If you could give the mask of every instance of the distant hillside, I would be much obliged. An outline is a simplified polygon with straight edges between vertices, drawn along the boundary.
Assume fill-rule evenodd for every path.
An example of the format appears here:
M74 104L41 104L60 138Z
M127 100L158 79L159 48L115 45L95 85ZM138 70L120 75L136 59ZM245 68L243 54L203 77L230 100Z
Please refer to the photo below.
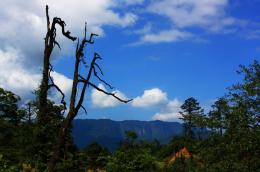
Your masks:
M97 120L93 119L79 119L74 120L73 125L72 133L76 144L79 148L82 148L89 144L93 142L97 142L102 145L110 149L110 150L114 150L118 147L119 142L123 140L125 135L124 136L125 131L130 130L134 130L137 134L139 139L148 140L152 140L157 139L163 143L168 142L174 136L182 134L183 130L181 123L175 122L151 121L138 121L134 120L118 121L114 121L107 119L101 119Z

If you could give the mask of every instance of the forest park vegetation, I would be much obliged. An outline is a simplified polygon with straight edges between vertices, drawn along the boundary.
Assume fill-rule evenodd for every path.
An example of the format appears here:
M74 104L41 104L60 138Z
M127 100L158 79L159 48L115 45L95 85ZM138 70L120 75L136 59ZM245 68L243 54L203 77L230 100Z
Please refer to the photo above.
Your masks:
M243 77L240 82L229 87L226 94L216 100L208 113L201 108L197 99L193 97L187 98L181 108L181 113L183 124L183 135L174 138L167 144L162 144L156 140L152 141L139 140L137 134L133 131L126 131L124 139L115 152L110 152L105 148L96 143L89 145L83 149L79 149L75 146L71 132L73 120L80 109L86 110L83 104L86 88L91 87L113 97L122 102L126 103L132 100L122 100L114 94L98 88L91 80L93 76L108 87L113 87L100 77L103 73L97 61L101 59L99 54L95 53L86 70L87 75L80 74L78 68L80 64L85 64L84 48L88 44L94 44L93 38L96 34L91 34L89 39L86 38L86 25L84 37L81 41L77 38L70 35L70 31L65 31L65 22L56 17L50 22L48 7L46 7L47 29L45 40L42 79L39 89L35 91L35 99L23 105L19 105L20 97L14 93L0 88L0 172L13 172L24 171L33 172L56 171L65 172L96 171L119 172L165 172L208 171L216 172L220 171L253 172L260 171L260 129L259 125L260 115L260 63L256 60L247 66L241 65L237 73ZM55 46L61 47L56 39L56 26L60 26L62 30L62 35L73 41L78 40L75 53L75 65L73 79L72 92L68 108L64 99L64 94L55 83L49 74L54 70L50 60L52 52ZM59 105L48 99L48 92L49 88L55 88L63 97Z
M100 170L111 172L131 172L138 171L142 172L193 171L225 171L252 172L259 171L260 167L260 143L260 129L259 125L260 103L259 95L260 93L260 65L258 61L254 61L250 66L240 66L239 74L243 75L243 81L228 88L227 94L215 101L210 111L206 114L200 106L198 101L194 98L188 98L181 107L182 111L184 131L182 136L173 138L171 142L167 144L160 144L157 140L151 141L138 140L136 133L131 131L126 132L126 137L115 152L110 152L96 143L91 144L85 148L80 150L75 146L70 131L66 137L67 141L62 150L62 155L59 157L55 171L69 171ZM57 135L64 118L61 112L63 106L54 104L54 102L48 101L48 109L50 113L49 120L44 127L38 124L37 120L38 106L37 100L30 102L25 107L18 107L19 97L11 92L0 88L0 132L0 172L8 171L12 172L21 171L46 171L48 161L53 154L53 148L57 141ZM43 137L38 138L38 134L43 130L48 130ZM184 149L185 151L179 152Z

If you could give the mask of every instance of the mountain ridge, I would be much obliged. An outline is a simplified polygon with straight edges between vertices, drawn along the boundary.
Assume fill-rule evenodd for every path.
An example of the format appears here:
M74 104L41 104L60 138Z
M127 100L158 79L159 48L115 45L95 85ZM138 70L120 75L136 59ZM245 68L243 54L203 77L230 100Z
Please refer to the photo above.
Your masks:
M120 121L116 121L109 119L77 119L73 121L72 135L73 135L76 144L79 148L83 148L92 143L96 142L109 149L110 150L115 150L118 146L121 141L125 138L125 131L131 130L136 132L139 140L152 140L156 139L163 143L167 143L175 136L181 135L183 132L183 127L181 123L175 122L166 122L157 120L153 121L128 120Z

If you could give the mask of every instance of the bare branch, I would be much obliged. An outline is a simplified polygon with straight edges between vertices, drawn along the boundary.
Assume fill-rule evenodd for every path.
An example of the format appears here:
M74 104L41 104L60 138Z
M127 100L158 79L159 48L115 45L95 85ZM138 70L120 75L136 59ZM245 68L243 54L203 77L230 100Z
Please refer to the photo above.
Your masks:
M101 92L105 94L113 97L120 101L120 102L127 103L133 100L133 99L128 100L124 100L115 95L117 93L111 93L104 90L98 87L94 84L90 82L88 82L88 85L92 86L92 87Z
M84 80L86 79L79 74L78 77L83 80Z
M87 40L85 41L91 44L95 43L94 42L93 38L94 36L98 36L98 34L91 33L89 40Z
M55 40L54 41L54 45L57 45L60 50L61 50L60 44Z
M82 104L81 107L84 111L87 115L87 110L86 109Z
M48 89L50 89L52 87L56 88L57 91L62 95L61 104L63 104L64 109L63 114L67 108L66 109L65 95L61 90L56 84L52 83L53 84L48 85Z
M96 71L95 67L93 68L94 70L94 75L99 81L103 83L111 89L114 89L111 85L104 80L99 77Z
M52 77L51 76L51 72L53 72L53 67L49 62L49 67L48 76L52 84L54 84L54 81ZM49 89L49 88L48 87L48 89Z
M87 27L87 22L85 22L84 37L85 41L86 39Z
M78 50L79 46L79 37L77 40L76 50L75 54L77 55Z
M50 27L50 25L49 12L48 13L49 8L47 4L46 7L46 12L47 26L47 31L49 31Z
M62 95L61 104L63 104L64 108L63 114L67 108L66 109L65 95L61 90L54 82L53 78L50 76L52 75L50 75L53 70L53 67L50 63L49 65L49 73L48 73L51 83L52 84L48 85L48 90L52 87L56 88L57 91Z
M84 83L80 96L78 103L75 109L76 113L79 110L83 102L85 96L85 92L88 85L88 81L90 80L92 73L92 72L94 69L94 65L97 59L101 59L100 55L99 54L95 52L94 55L93 59L92 59L90 68L88 72L87 77L88 78L84 79L83 80L87 81L82 83ZM77 82L79 83L79 79Z
M62 20L61 19L61 18L56 17L54 18L53 19L52 29L56 28L55 27L55 24L59 24L61 26L62 30L62 34L69 39L73 41L74 41L78 38L77 37L73 37L70 35L70 31L66 31L65 33L65 27L66 23Z
M103 75L104 75L102 70L100 66L96 63L94 65L98 68L102 76Z

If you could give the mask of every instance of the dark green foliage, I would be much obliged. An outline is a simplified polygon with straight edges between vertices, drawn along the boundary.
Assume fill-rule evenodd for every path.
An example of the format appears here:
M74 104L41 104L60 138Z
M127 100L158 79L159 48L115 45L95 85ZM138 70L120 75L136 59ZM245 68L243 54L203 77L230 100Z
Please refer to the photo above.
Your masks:
M183 111L179 113L182 115L182 119L184 123L183 125L184 125L185 134L186 136L191 138L194 137L194 134L192 129L195 127L198 127L202 129L205 125L204 120L203 110L199 105L199 103L195 98L191 97L187 99L186 99L184 103L181 107L181 108Z
M100 169L104 169L104 168L106 165L108 157L110 154L110 152L105 148L104 148L97 143L92 143L80 152L81 156L81 157L84 161L84 167L88 168L89 169L95 170Z
M137 139L138 136L137 136L136 132L132 131L126 131L125 133L127 141L128 140L133 140Z
M19 100L20 102L20 97L9 91L3 90L5 89L0 88L0 118L4 119L15 125L18 125L21 121L25 115L24 109L18 109L17 104Z
M183 157L179 157L181 158L177 158L174 163L170 164L169 166L165 168L165 172L176 172L174 171L179 172L201 172L201 168L199 166L197 161L192 158L189 158L187 159Z
M260 64L255 60L254 63L248 67L242 66L240 71L237 73L244 75L244 78L242 82L233 86L228 90L230 91L226 96L226 98L219 99L215 104L209 116L208 122L208 126L212 126L213 130L222 131L219 129L224 129L222 134L214 133L206 140L202 143L204 147L200 153L204 158L206 167L214 171L255 171L260 170L260 146L259 148L260 138L259 117L260 111L259 107L260 103Z
M31 167L35 167L39 170L43 170L46 169L46 163L52 154L52 150L56 143L57 133L63 119L61 112L62 109L61 106L57 105L50 101L48 101L48 109L49 115L45 119L45 123L39 123L37 120L37 115L38 111L37 102L30 102L30 110L23 108L18 108L18 103L20 98L11 92L0 89L1 116L0 117L0 153L5 161L6 165L12 166L16 166L21 168L22 164L30 164ZM71 151L75 151L75 147L73 144L72 136L68 135L68 141L64 148L64 159L60 160L62 162L69 159L69 155Z
M144 147L142 142L139 142L132 139L137 138L137 137L136 133L129 131L127 133L126 131L127 138L122 144L120 148L115 152L113 156L110 156L110 157L107 164L106 169L108 172L123 172L121 171L128 172L149 172L156 171L156 168L155 159L151 154L151 149L148 147ZM129 137L131 137L130 141Z
M212 105L212 109L209 113L209 117L207 123L208 124L207 126L212 129L212 131L216 132L222 135L224 130L225 129L227 128L227 124L226 121L230 114L230 108L228 104L228 101L224 98L220 98L214 103L216 104Z
M118 151L112 156L109 159L106 169L109 172L123 172L121 171L128 172L150 172L155 171L155 159L149 153L144 150L136 149L131 149L127 151Z

